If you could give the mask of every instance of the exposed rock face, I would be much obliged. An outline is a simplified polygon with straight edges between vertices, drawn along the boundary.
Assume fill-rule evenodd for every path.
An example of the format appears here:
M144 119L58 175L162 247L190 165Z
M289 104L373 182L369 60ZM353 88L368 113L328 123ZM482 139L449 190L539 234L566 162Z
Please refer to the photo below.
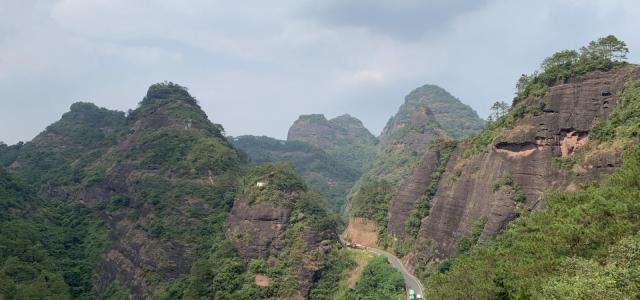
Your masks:
M256 204L252 206L248 205L245 200L239 199L235 203L229 216L226 222L226 234L229 240L240 256L245 259L258 258L266 259L270 254L276 254L283 249L286 244L286 239L284 235L288 222L291 213L291 209L274 207L265 203Z
M595 72L555 86L541 99L528 99L526 105L531 106L542 104L544 108L541 113L518 120L511 126L502 131L485 152L468 158L463 158L464 142L460 145L448 163L444 177L452 180L441 180L437 193L431 203L430 215L422 220L417 244L422 245L415 253L421 261L437 262L448 257L456 251L456 243L462 237L468 234L475 221L484 216L488 218L479 242L493 238L509 221L516 217L516 207L520 205L530 210L542 205L541 198L543 191L568 189L570 177L553 165L554 158L569 155L583 147L594 122L606 118L616 104L618 95L629 78L640 76L640 69L625 68L608 72ZM599 171L578 173L576 180L595 179L598 174L610 172L617 162L610 157L586 161L585 169ZM506 187L495 188L494 183L507 173L520 187L527 199L521 204L514 202L513 189ZM418 178L413 181L421 185L423 181Z
M432 179L433 172L438 168L441 154L439 149L433 149L426 152L419 163L413 170L411 174L402 181L396 193L389 204L389 214L388 231L396 236L400 238L404 238L406 234L405 229L405 223L412 209L413 210L418 199L424 194Z

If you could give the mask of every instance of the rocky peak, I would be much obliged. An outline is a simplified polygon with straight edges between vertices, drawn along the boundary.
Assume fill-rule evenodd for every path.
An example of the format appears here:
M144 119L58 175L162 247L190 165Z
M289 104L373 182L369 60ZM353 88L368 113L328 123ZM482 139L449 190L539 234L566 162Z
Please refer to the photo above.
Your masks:
M313 114L311 115L301 115L289 129L287 140L303 142L319 148L325 151L339 160L345 162L351 167L356 170L363 171L375 157L375 146L377 142L376 138L365 128L360 120L347 114L328 120L321 114Z
M210 122L206 114L198 104L196 99L191 96L186 88L171 82L162 82L150 86L145 97L139 104L138 108L130 112L127 118L130 123L135 123L134 130L137 131L144 129L155 129L164 127L203 130L218 137L222 138L224 130L221 125Z
M478 117L477 113L467 105L463 103L444 89L436 85L428 84L415 89L405 97L405 101L398 114L395 118L400 119L410 118L412 112L419 110L428 110L435 120L450 137L457 139L467 136L479 133L484 126L484 121Z

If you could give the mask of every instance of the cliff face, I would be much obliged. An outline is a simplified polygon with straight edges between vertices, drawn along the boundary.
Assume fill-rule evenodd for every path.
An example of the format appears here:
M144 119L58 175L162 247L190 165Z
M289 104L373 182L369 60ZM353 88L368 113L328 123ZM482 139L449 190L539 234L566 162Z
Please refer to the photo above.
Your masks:
M243 193L236 199L230 214L225 223L225 234L241 258L247 262L254 260L260 260L272 268L280 269L283 273L295 279L297 287L292 295L281 294L277 296L300 296L306 298L317 273L324 268L325 257L331 249L336 240L335 226L322 206L322 199L313 193L308 192L302 179L295 175L291 166L282 163L258 165L259 170L246 180L248 184ZM263 274L259 274L269 281L278 282L277 278L270 278Z
M597 179L599 175L610 173L617 164L619 152L615 149L595 149L589 146L589 133L594 123L607 117L617 102L626 81L640 75L640 69L622 68L607 72L596 72L553 86L543 98L528 98L523 107L538 107L537 111L520 118L499 131L491 143L480 153L475 154L468 151L473 140L461 143L447 164L446 170L431 203L429 217L423 218L414 252L420 264L433 266L436 262L447 258L456 251L458 241L470 233L471 228L482 218L487 218L478 241L482 242L494 237L507 223L518 215L519 209L529 210L542 206L541 198L544 191L572 189L576 182ZM430 169L417 170L402 184L406 186L416 185L424 188L424 178ZM577 153L583 153L584 161L569 170L562 170L557 162L571 157Z

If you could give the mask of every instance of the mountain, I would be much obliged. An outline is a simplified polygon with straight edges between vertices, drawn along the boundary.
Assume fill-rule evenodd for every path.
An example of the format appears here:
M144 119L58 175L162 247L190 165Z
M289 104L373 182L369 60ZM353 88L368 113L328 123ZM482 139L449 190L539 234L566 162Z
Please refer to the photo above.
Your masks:
M414 168L422 161L426 161L423 166L433 162L434 157L430 156L425 158L424 155L432 155L428 151L429 145L434 142L445 143L453 137L458 137L477 132L481 129L484 123L475 112L440 87L432 85L425 85L409 93L396 114L388 121L379 138L376 158L369 169L359 180L351 191L348 204L349 215L357 221L352 225L359 227L360 222L369 223L373 221L378 229L374 229L370 234L377 235L378 243L386 244L391 242L391 237L387 236L387 228L389 221L389 204L403 178L409 176ZM357 229L347 228L347 235L353 237L353 231L361 231L366 229ZM401 218L407 218L404 213ZM368 239L367 244L373 241ZM392 222L397 221L395 217Z
M349 165L321 149L303 142L295 141L283 141L267 137L242 136L231 139L234 146L242 150L250 157L252 162L256 163L286 161L293 163L297 172L302 176L308 184L310 189L320 192L326 197L328 207L338 213L343 206L348 192L362 172L358 169L354 169Z
M302 115L293 123L288 132L287 141L298 141L303 142L321 149L352 168L361 172L364 170L375 157L375 146L377 142L375 137L365 128L360 120L347 114L328 120L322 114L314 114L310 115Z
M423 105L428 107L437 122L446 133L453 139L458 139L477 134L485 127L485 121L479 118L477 114L473 109L456 98L444 89L436 85L430 85L428 84L415 89L405 97L406 103L410 103L418 106ZM407 105L408 109L413 105Z
M293 295L296 285L302 286L295 292L305 294L313 283L315 273L323 269L324 257L314 254L312 263L298 276L283 278L282 289L260 288L249 275L252 260L246 259L233 236L225 236L225 219L231 225L238 211L259 215L262 206L250 207L241 198L250 189L242 184L266 168L258 166L248 167L246 156L224 137L222 126L212 123L184 87L168 82L152 85L138 107L128 114L97 107L88 103L77 103L57 122L50 126L33 140L18 147L5 146L2 152L12 173L28 182L34 188L18 187L19 191L32 189L33 205L21 204L23 197L11 194L1 201L8 207L9 229L29 236L27 229L16 230L14 224L26 214L35 218L27 224L42 233L33 235L31 244L46 246L42 254L28 256L24 263L31 263L34 256L47 263L41 271L15 275L7 282L8 296L25 293L37 286L30 296L60 293L61 298L74 297L187 298L206 298L225 299L266 293L274 296ZM286 248L312 253L331 250L335 241L335 222L327 213L322 195L306 193L306 184L289 168L283 171L275 167L267 173L287 173L284 177L274 175L273 188L263 190L269 199L280 197L287 203L277 204L300 216L299 225L291 225L282 243L296 245ZM301 226L306 238L317 232L317 238L306 239L306 248L297 248L298 242L290 235ZM10 234L2 234L0 248L16 248ZM291 252L286 264L299 266L305 258ZM263 261L263 268L285 272L280 262L275 265ZM242 224L261 224L261 219L246 219ZM20 262L9 256L6 261L16 268ZM275 284L277 277L269 275ZM253 197L261 191L252 191Z

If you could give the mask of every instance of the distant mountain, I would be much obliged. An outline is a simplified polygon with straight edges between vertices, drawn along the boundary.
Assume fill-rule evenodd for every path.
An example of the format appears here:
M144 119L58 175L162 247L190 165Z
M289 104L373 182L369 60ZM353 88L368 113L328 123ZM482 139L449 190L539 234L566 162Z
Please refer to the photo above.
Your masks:
M346 164L357 170L363 171L375 157L375 146L377 142L376 138L365 128L360 120L347 114L328 120L321 114L313 114L309 115L302 115L293 123L288 132L287 141L298 141L303 142L321 149Z
M405 109L410 109L419 106L424 106L428 107L437 122L446 133L453 139L458 139L477 134L485 127L485 121L478 117L477 113L469 106L463 103L444 89L436 85L430 85L428 84L415 89L405 97Z

